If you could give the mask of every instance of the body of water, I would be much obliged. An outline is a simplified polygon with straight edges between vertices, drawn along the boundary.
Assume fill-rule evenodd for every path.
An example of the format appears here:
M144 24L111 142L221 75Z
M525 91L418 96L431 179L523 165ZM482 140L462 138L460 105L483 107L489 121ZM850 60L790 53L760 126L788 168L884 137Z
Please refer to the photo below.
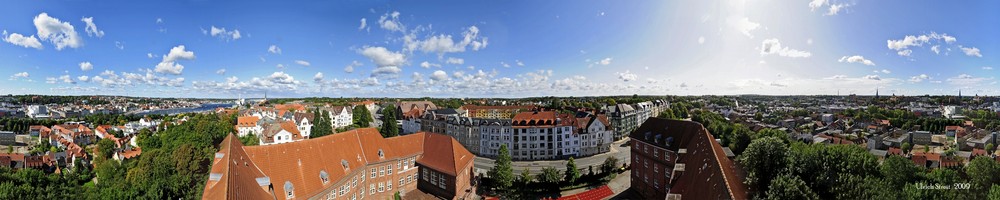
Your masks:
M229 103L223 104L203 104L199 107L193 108L182 108L168 109L160 110L144 111L135 114L140 115L156 114L169 115L185 113L191 113L208 111L212 111L218 108L228 108L233 106L235 104Z

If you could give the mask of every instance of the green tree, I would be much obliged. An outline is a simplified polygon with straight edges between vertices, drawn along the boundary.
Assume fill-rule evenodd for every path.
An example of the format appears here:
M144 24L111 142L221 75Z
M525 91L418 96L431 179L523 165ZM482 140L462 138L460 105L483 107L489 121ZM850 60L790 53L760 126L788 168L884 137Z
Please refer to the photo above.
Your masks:
M394 137L399 135L399 125L397 124L395 111L396 109L391 106L384 108L383 113L383 120L381 133L385 138Z
M800 179L796 176L786 174L777 177L773 180L771 182L766 193L767 199L779 200L790 199L813 200L818 200L819 196L808 187L805 182Z
M107 159L111 159L114 153L116 145L115 142L109 139L102 139L97 142L97 151L96 153L99 158Z
M983 194L987 193L990 188L1000 180L1000 167L996 161L984 156L980 156L973 159L965 168L966 173L972 186L973 193ZM976 199L981 199L984 197L980 197Z
M993 200L1000 200L1000 185L992 185L990 190L989 191L988 195L988 199Z
M246 134L248 135L240 136L239 139L244 146L254 146L259 145L260 140L259 139L256 135L257 134Z
M561 178L560 179L561 176L559 170L558 170L553 167L546 167L542 169L542 173L538 174L536 178L540 183L549 184L558 184Z
M601 173L610 174L608 175L615 173L615 170L617 166L618 160L615 156L610 156L605 159L605 160L600 166Z
M578 178L579 179L581 175L576 165L573 157L570 157L570 158L566 164L566 170L564 175L564 179L567 183L571 184L575 184Z
M747 147L751 142L753 140L752 131L746 128L740 124L733 125L732 138L729 144L730 149L737 155L741 155L745 151Z
M905 153L909 153L912 149L912 145L910 143L904 142L901 146L901 150Z
M357 125L359 127L370 127L370 124L372 120L371 114L365 106L360 105L358 106L354 106L353 111L352 109L353 124Z
M768 137L754 140L737 160L747 170L747 177L745 182L754 188L758 188L758 191L768 191L768 186L770 186L772 180L785 170L786 164L786 155L788 148L780 139L772 137Z
M902 187L907 183L911 183L917 181L919 177L919 174L922 170L909 159L897 155L893 155L886 158L880 166L880 171L883 177L892 185L898 187Z
M995 145L992 143L990 143L986 145L986 149L984 150L986 150L988 155L993 155L993 153L995 149Z
M501 144L497 158L494 161L494 166L488 173L488 174L494 185L494 189L497 191L506 191L510 190L513 183L513 169L511 163L512 162L510 154L506 144Z

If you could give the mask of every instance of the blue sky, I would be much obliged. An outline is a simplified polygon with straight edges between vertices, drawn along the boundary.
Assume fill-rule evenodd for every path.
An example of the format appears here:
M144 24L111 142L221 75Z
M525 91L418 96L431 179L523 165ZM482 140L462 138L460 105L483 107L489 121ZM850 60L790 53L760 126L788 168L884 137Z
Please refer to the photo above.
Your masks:
M0 47L0 75L8 76L0 87L0 94L120 95L162 97L207 97L268 96L291 97L318 96L343 97L519 97L534 96L757 94L873 94L877 87L881 93L909 95L938 94L1000 94L997 83L998 29L1000 1L856 1L818 0L810 1L637 1L624 4L617 1L435 1L431 2L399 1L66 1L58 2L20 1L0 8L0 30L4 30Z

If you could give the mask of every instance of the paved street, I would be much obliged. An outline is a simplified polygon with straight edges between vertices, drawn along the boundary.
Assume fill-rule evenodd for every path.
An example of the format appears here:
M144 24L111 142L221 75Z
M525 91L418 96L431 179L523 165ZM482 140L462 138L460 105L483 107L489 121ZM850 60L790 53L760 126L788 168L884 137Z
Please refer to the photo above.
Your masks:
M575 158L576 165L580 168L581 173L587 173L588 167L590 166L594 166L594 171L599 170L600 165L605 161L608 156L613 156L619 159L619 163L617 164L620 168L622 162L627 162L630 155L630 150L628 146L624 146L628 140L628 138L612 143L612 147L609 152L588 157L580 158ZM543 168L548 167L553 167L561 171L565 170L566 160L547 160L543 161L514 161L512 164L515 176L519 174L525 169L528 169L530 174L534 175L540 173ZM477 156L475 162L476 173L486 175L489 170L494 166L494 160L489 158L481 157Z

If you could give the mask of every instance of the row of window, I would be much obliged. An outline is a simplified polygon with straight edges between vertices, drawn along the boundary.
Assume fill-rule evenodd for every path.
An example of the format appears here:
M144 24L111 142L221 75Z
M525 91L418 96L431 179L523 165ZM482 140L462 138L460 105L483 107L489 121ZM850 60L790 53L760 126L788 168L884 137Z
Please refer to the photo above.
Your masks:
M422 170L422 179L427 182L431 183L433 185L437 186L442 189L447 189L446 178L445 174L440 174L434 171L425 168L425 169Z
M357 186L357 178L356 176L351 184L346 184L341 187L339 191L336 190L328 195L326 199L334 199L338 197L345 197L350 189ZM377 183L378 188L375 183L370 184L369 189L369 194L374 194L378 192L392 191L392 180L383 183L381 182ZM412 175L408 175L404 178L402 176L399 180L399 184L400 186L414 182L415 177ZM365 188L362 186L357 193L351 195L351 200L357 199L358 196L363 199L365 194ZM362 182L363 182L365 176L361 176ZM290 198L294 196L289 195Z

